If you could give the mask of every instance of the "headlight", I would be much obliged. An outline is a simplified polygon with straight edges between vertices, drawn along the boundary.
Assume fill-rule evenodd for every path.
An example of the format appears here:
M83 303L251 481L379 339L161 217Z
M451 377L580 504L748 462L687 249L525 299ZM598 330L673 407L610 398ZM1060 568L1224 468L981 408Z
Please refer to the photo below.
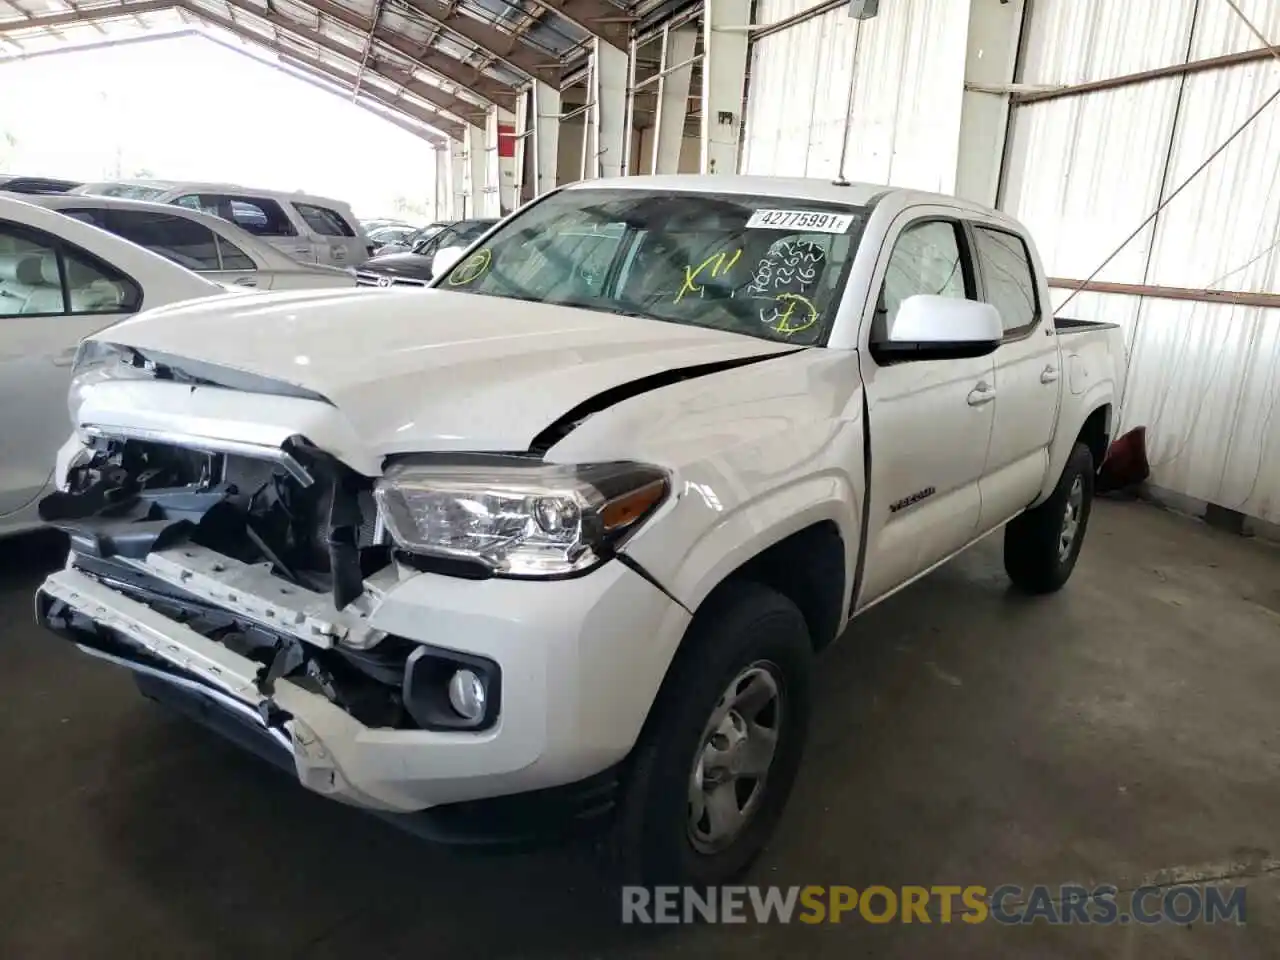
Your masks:
M572 466L504 460L475 463L403 464L391 467L376 486L376 499L388 532L399 548L417 554L479 562L495 574L513 577L548 577L582 572L607 558L622 540L666 497L670 487L665 471L633 462Z
M83 392L88 386L109 380L126 379L153 379L155 375L154 367L144 361L131 348L101 341L85 339L80 342L73 364L68 402L69 412L74 425L83 397Z

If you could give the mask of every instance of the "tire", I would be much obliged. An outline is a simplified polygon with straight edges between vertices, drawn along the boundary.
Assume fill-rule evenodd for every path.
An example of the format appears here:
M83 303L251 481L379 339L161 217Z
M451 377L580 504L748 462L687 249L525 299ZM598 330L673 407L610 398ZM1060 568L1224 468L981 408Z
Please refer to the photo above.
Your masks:
M742 875L764 848L783 811L801 761L810 712L812 643L806 623L796 604L775 591L753 582L731 582L718 589L701 607L659 693L636 748L622 794L611 840L610 877L621 884L674 884L719 885ZM726 789L746 816L732 837L716 837L708 809L696 829L693 823L693 779L700 760L706 789L718 791L715 806L723 812ZM754 755L756 767L767 750L755 727L776 730L776 742L763 778L726 774L727 769L747 769ZM738 739L740 753L724 767L710 768L711 740L731 746L719 758L735 756L731 743L721 730ZM744 692L713 733L709 724L724 708L731 685ZM750 713L768 694L771 682L777 697L759 713ZM755 715L756 727L742 720Z
M1052 493L1044 502L1014 519L1006 526L1004 541L1004 565L1009 578L1018 589L1031 594L1046 594L1060 589L1071 576L1085 537L1094 495L1095 470L1092 455L1087 445L1077 442ZM1067 524L1074 518L1074 530L1067 541Z

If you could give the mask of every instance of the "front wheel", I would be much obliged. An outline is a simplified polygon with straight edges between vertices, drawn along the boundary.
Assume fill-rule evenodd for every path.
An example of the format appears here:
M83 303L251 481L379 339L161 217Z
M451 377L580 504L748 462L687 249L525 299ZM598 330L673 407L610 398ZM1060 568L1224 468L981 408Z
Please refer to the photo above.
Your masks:
M1076 443L1052 494L1044 502L1014 519L1005 528L1004 563L1007 574L1015 586L1029 593L1040 594L1056 591L1067 582L1077 561L1089 520L1094 492L1094 466L1092 454L1084 443Z
M613 839L613 869L621 883L719 885L741 874L763 849L779 819L798 770L809 720L812 645L804 618L792 602L771 589L752 583L730 583L721 588L700 610L660 692L637 748L622 798Z

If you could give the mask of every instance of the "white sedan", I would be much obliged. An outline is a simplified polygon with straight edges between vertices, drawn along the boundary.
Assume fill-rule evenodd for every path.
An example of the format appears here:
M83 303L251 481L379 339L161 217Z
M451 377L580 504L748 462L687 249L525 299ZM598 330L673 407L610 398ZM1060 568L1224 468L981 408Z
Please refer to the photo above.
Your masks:
M233 223L212 214L176 205L90 195L63 194L25 198L32 202L107 230L219 283L265 290L289 290L355 286L353 273L339 267L299 261Z
M35 503L48 487L57 452L71 430L66 401L72 363L80 340L142 309L198 298L231 295L227 287L205 278L139 246L87 224L31 203L0 194L0 537L38 526Z

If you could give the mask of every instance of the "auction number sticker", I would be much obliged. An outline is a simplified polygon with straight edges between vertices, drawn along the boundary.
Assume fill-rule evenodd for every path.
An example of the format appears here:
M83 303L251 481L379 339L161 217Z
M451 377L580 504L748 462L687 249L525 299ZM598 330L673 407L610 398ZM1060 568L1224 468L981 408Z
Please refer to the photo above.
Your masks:
M762 209L754 211L746 224L747 229L798 229L807 231L837 234L847 232L854 220L853 215L807 211L799 211Z

